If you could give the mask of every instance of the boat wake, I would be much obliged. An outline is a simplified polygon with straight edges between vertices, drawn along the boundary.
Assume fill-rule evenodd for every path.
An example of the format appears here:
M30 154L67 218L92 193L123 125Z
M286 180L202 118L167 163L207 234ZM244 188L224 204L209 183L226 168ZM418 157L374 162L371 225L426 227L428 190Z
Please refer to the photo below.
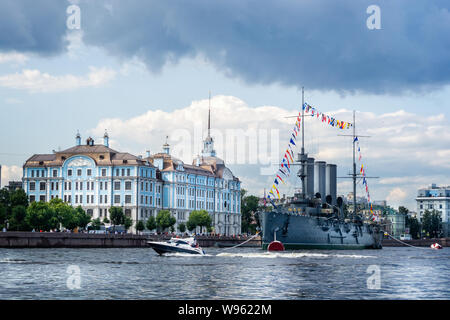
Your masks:
M356 259L365 258L377 258L374 256L355 255L349 254L330 254L318 253L296 252L265 252L261 253L220 253L216 256L225 257L229 257L252 258L301 258L305 257L322 258L328 258L332 257L339 258L358 258Z
M163 256L170 257L198 257L213 256L209 254L202 254L204 255L198 254L182 253L178 252L174 252L172 253L164 253Z

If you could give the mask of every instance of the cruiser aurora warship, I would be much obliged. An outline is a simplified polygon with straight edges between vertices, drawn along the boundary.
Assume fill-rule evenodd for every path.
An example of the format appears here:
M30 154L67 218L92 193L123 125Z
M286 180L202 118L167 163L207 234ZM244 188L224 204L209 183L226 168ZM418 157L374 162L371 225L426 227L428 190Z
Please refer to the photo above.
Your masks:
M378 224L369 220L365 221L362 215L358 214L356 202L356 181L359 176L356 172L355 153L355 142L353 142L353 174L349 174L353 179L353 213L345 219L343 212L343 198L336 198L337 180L337 169L336 165L326 163L322 161L316 161L305 153L304 142L304 120L302 120L302 148L295 163L300 166L297 176L301 179L301 189L285 201L273 207L267 207L261 210L259 214L262 230L262 249L267 249L270 243L274 241L281 242L285 249L381 249L382 230ZM355 124L353 124L353 135L355 138Z

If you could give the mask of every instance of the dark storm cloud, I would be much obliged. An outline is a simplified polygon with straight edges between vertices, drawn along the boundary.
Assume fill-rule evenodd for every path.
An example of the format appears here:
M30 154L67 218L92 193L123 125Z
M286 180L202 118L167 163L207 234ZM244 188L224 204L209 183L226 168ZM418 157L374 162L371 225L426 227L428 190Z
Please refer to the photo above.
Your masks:
M111 54L128 57L135 55L143 59L151 70L159 70L167 60L175 61L181 57L201 54L230 76L242 78L250 83L276 83L320 89L332 89L350 91L359 90L371 92L395 91L423 87L436 87L448 83L450 79L450 37L450 18L448 1L435 0L431 1L392 0L386 1L327 1L323 0L305 1L234 1L206 0L184 1L128 1L113 0L101 3L86 2L88 17L84 29L87 43L106 48ZM381 7L381 30L369 30L366 25L368 16L366 8L373 3Z
M66 31L66 9L68 5L68 1L42 0L37 1L29 0L0 0L0 52L14 51L25 52L31 52L43 55L50 55L60 53L65 49L66 44L64 38Z
M85 43L103 48L110 54L125 59L135 56L143 60L152 72L159 72L168 61L175 62L184 57L204 56L220 70L230 76L243 79L249 83L278 83L324 90L380 92L437 88L450 82L450 17L448 0L344 0L340 1L322 0L283 0L265 1L201 0L179 1L106 0L90 1L80 1L82 27ZM61 50L59 23L45 18L61 8L42 6L40 1L32 6L38 9L30 14L6 15L8 20L31 24L39 29L28 28L21 32L15 31L10 34L10 47L33 49ZM381 30L369 30L366 25L368 6L374 4L381 7ZM8 5L14 9L16 1L10 1ZM4 48L4 38L0 44Z

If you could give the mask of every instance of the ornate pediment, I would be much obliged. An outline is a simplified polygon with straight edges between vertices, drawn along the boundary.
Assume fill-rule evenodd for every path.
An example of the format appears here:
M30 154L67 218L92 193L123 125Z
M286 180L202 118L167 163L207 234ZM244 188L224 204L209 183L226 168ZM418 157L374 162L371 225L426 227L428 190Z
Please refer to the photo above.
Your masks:
M92 161L89 160L85 158L76 158L74 159L69 161L67 165L69 167L81 167L92 166Z

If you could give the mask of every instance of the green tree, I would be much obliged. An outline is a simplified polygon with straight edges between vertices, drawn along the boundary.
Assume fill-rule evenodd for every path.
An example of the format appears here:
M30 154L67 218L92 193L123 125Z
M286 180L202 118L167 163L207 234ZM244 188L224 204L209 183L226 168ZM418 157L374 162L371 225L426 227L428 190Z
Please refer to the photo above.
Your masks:
M422 227L427 236L434 238L440 236L440 235L442 231L442 220L440 212L435 209L431 211L427 210L426 209L422 218Z
M114 207L109 208L110 216L111 223L113 224L113 231L115 231L115 226L124 224L125 220L125 216L121 207L116 207L112 206Z
M103 223L107 224L111 222L110 221L106 215L103 220Z
M10 230L19 231L29 231L30 229L25 219L26 219L26 207L22 205L17 205L12 208L12 211L11 216L9 220L9 228Z
M203 210L195 210L190 213L189 218L187 222L187 227L190 231L194 230L198 225L201 228L205 227L209 230L211 230L212 219L211 218L207 211Z
M68 204L69 203L64 203L61 199L55 198L48 203L49 207L53 209L55 213L57 219L60 224L65 228L71 230L75 229L78 226L77 221L76 216L75 216L73 207Z
M92 220L91 225L93 230L100 230L100 228L102 224L102 223L99 218L97 218Z
M128 230L133 224L133 222L131 218L126 216L125 216L123 224L126 231L128 231Z
M139 232L143 231L145 228L144 222L141 220L139 220L136 224L136 230Z
M4 204L2 205L6 208L9 208L11 203L10 202L10 196L11 196L10 192L7 188L3 188L1 189L0 190L0 204Z
M176 219L171 214L168 210L162 210L157 214L156 221L157 227L161 229L161 231L163 231L172 226L176 223Z
M417 218L413 217L408 217L407 215L407 223L405 223L410 230L410 234L413 239L420 239L420 234L421 226Z
M27 207L28 205L28 199L27 195L23 189L16 189L18 190L11 191L10 194L10 203L12 207L17 206L22 206Z
M147 219L146 227L149 231L154 230L158 227L157 226L155 218L154 218L152 214L148 220Z
M33 202L27 209L25 221L31 228L38 230L48 231L57 227L59 223L58 217L53 207L48 204L50 203L43 202Z
M180 223L178 226L178 228L181 233L184 233L186 230L186 225L184 223Z
M3 228L5 224L5 222L7 218L7 210L6 206L2 203L0 203L0 228Z
M246 191L241 199L242 226L242 232L249 232L256 233L256 227L259 226L258 210L260 209L259 204L259 198L253 195L245 196ZM242 196L242 189L241 194Z
M81 206L79 206L73 210L76 218L77 224L77 226L83 229L85 229L87 225L91 222L91 218Z

